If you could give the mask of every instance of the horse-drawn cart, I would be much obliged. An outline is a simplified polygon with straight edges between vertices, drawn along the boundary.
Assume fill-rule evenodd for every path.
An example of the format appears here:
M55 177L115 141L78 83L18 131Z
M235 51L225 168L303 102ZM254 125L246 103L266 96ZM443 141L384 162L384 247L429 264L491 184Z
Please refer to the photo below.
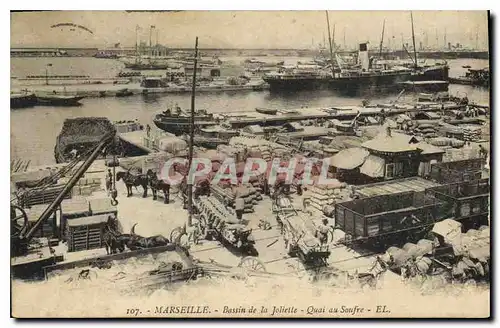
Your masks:
M327 260L330 255L329 244L322 244L316 236L317 229L311 220L295 209L293 205L287 197L279 197L273 205L273 211L276 215L277 222L281 226L281 230L287 249L289 255L298 257L305 266L315 268L327 266Z
M200 196L194 203L194 207L198 215L198 221L199 234L201 238L209 240L214 239L218 240L225 244L230 246L245 254L252 255L258 255L255 246L255 240L252 234L252 229L248 228L244 223L238 221L235 214L216 198L212 196ZM185 233L183 228L178 227L171 232L171 240L175 242L179 242L182 235Z

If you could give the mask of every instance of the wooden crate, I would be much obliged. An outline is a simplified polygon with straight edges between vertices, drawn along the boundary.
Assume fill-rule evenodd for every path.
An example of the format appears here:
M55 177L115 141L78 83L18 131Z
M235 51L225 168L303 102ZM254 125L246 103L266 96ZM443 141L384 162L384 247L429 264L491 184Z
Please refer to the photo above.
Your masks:
M108 215L98 215L96 216L92 216L69 220L66 225L67 231L68 251L71 252L100 248L104 247L103 235L105 227L108 221Z
M56 217L56 213L54 212L41 226L35 233L33 237L48 237L46 238L54 237L58 237L59 234L57 230ZM28 217L28 224L30 228L34 225L41 215L47 208L46 203L41 205L34 205L30 208L25 210Z
M112 214L116 215L115 216L116 218L117 214L117 207L112 205L111 204L111 198L100 198L98 199L93 199L89 200L89 203L91 215Z
M83 217L87 217L91 215L90 209L89 207L89 203L86 198L82 197L75 197L68 200L64 200L61 204L61 216L60 227L61 235L62 239L66 240L66 222L69 220L75 219Z
M48 204L52 202L60 193L64 187L64 185L57 185L59 186L49 187L42 191L38 191L30 192L30 196L21 198L21 206L25 207L29 207L35 205L44 204ZM70 199L72 196L71 192L68 192L64 198L65 199Z

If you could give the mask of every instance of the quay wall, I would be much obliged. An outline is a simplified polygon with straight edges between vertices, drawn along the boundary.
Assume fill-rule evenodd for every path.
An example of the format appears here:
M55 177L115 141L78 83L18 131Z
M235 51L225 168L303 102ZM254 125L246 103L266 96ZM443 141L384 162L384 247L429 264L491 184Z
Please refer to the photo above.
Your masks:
M167 94L191 93L191 87L176 87L154 88L144 88L137 84L111 84L107 85L103 84L98 84L80 85L76 86L68 85L63 86L59 85L50 85L36 86L28 90L36 94L44 94L56 92L58 94L82 96L90 98L107 97L116 97L118 91L125 89L131 92L131 95ZM242 92L261 91L268 90L269 86L265 84L260 85L252 84L253 85L233 86L199 86L196 88L196 92ZM15 92L20 90L11 90Z

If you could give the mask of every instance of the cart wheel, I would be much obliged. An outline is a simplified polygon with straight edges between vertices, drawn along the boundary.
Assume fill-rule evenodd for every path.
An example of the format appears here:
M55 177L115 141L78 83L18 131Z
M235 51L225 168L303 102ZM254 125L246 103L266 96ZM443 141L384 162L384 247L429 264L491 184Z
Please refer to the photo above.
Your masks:
M327 244L329 245L333 243L334 237L334 229L335 228L331 227L327 234Z
M11 205L11 236L19 236L22 232L26 230L28 226L28 218L26 213L22 207L15 205Z
M185 233L183 228L182 227L178 227L174 229L173 229L170 235L170 241L176 244L179 244L181 238Z
M238 266L239 267L254 271L265 272L267 272L265 268L265 264L255 257L251 256L247 256L249 257L244 257L240 262Z

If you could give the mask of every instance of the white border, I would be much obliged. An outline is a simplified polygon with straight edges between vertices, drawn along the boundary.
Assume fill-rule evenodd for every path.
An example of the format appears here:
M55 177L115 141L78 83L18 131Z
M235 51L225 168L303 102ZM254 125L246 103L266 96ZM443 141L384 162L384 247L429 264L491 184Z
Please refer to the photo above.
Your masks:
M2 44L4 49L0 52L3 58L2 72L4 96L4 105L0 111L0 122L1 126L0 131L4 145L10 146L6 140L10 140L10 120L9 111L10 105L7 104L7 90L10 90L10 67L6 64L10 62L10 43L10 14L6 11L11 9L20 10L40 9L51 10L116 10L131 9L151 10L168 7L172 10L313 10L409 10L492 10L492 14L498 13L497 9L499 1L484 1L479 0L471 1L447 1L421 0L408 2L398 1L367 0L345 1L289 0L285 2L264 0L241 1L222 1L218 0L200 1L189 0L177 1L149 1L147 4L143 2L121 1L117 2L89 0L81 1L31 1L2 2L1 4ZM2 326L12 327L15 323L10 317L10 281L8 264L10 263L9 252L10 247L8 234L9 228L8 220L4 217L1 221L2 226L0 230L3 234L2 242L4 243L1 254L1 262L4 266L0 273L3 295L1 307L2 311L1 316ZM9 161L4 154L5 159L1 161L0 173L2 178L1 182L4 205L3 210L7 213L9 194L10 178L8 174L9 170ZM404 325L400 322L371 322L368 324L377 326L388 325ZM136 326L143 326L145 322L118 322L113 325L132 324ZM423 322L419 324L429 326L447 324L447 321L436 323ZM323 322L322 324L345 326L346 322ZM159 324L173 326L181 324L180 322L155 322ZM498 57L498 33L493 42L495 48L495 53ZM243 325L245 322L231 322L225 324L238 325ZM268 323L257 322L252 325L268 325ZM97 326L104 326L104 323L91 323ZM492 92L499 95L497 86ZM355 326L363 324L358 322L349 324ZM46 322L45 325L54 325L54 322ZM291 322L285 322L280 325L290 325ZM208 323L204 322L195 325L205 325ZM29 122L26 122L26 128L29 129ZM31 326L35 323L25 324L25 326ZM75 322L71 325L83 325ZM469 322L468 325L474 325L474 322ZM219 321L211 324L221 324ZM496 102L492 107L496 109ZM455 322L448 322L448 324L455 324ZM194 322L188 324L195 326ZM65 325L70 323L61 323Z

